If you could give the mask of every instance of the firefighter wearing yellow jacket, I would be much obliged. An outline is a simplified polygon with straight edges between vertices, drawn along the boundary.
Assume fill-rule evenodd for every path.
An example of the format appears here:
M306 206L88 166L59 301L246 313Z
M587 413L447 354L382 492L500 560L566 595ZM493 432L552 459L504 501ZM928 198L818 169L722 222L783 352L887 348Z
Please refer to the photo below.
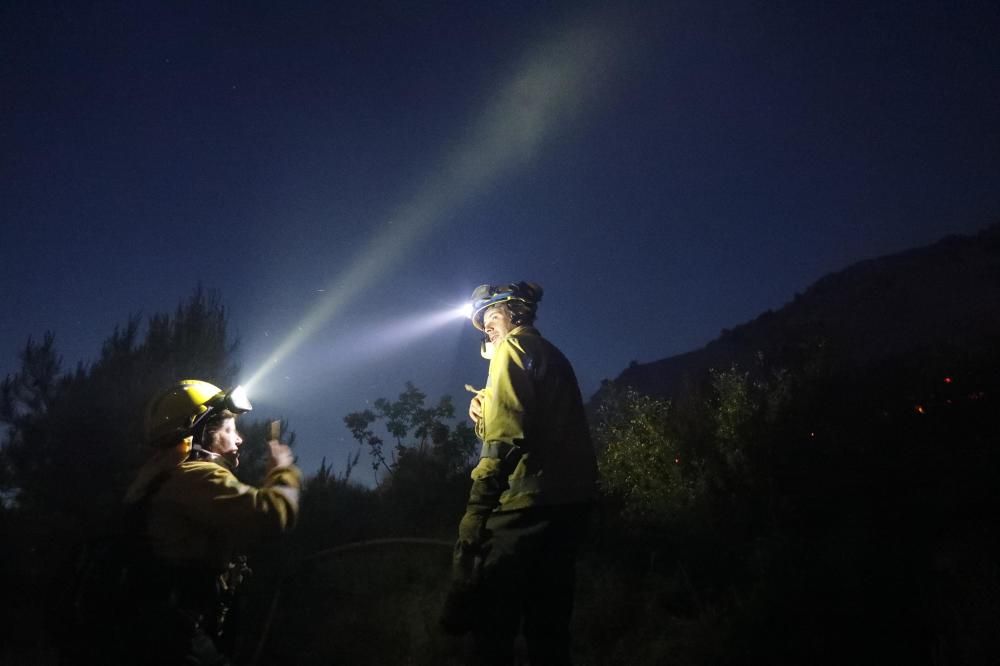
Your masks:
M238 465L242 439L235 425L236 416L252 408L241 387L226 392L205 381L184 379L152 401L147 416L147 433L156 453L140 470L125 499L139 518L154 565L149 568L142 613L133 626L136 641L143 653L133 655L134 663L177 664L229 664L224 647L228 641L225 621L234 590L249 572L244 554L249 545L292 528L298 513L301 476L289 447L275 440L269 442L269 470L260 488L242 483L232 472Z
M443 628L453 633L474 632L479 659L484 663L511 664L516 633L522 627L531 663L570 664L569 626L573 603L576 553L585 528L596 483L596 463L576 377L569 362L557 348L542 337L533 325L542 290L538 285L522 282L502 286L482 285L473 294L473 324L484 333L482 355L490 360L488 383L472 400L469 413L482 444L481 458L471 474L473 481L466 512L460 523L453 566L453 580L442 615Z

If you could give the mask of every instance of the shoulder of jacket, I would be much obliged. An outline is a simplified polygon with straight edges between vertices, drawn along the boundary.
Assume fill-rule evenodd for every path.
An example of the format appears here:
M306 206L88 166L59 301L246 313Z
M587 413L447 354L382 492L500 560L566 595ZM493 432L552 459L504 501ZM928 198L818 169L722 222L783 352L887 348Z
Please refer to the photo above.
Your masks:
M537 330L532 327L522 327L521 330L513 332L503 340L510 344L511 349L523 354L530 351L534 353L542 352L554 346L550 342L543 337Z
M490 363L491 372L496 368L502 367L512 363L518 363L518 359L523 358L527 353L524 343L527 342L523 339L513 335L506 335L496 347Z
M542 336L536 327L528 325L520 325L511 330L507 337L530 337L539 338Z
M223 480L236 476L232 472L223 466L211 461L200 460L183 462L177 469L178 473L175 476L204 478L208 479L213 477Z

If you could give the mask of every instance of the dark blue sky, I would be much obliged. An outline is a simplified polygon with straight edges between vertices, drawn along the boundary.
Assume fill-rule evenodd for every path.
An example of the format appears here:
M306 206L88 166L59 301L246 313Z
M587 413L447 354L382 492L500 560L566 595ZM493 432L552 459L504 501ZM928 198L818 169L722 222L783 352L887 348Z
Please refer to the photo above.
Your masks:
M340 417L379 397L394 397L410 379L434 398L449 392L464 407L463 383L482 384L486 369L472 327L457 321L425 334L411 318L459 303L480 283L529 279L546 287L538 325L574 362L586 396L634 360L649 361L701 347L720 331L785 303L819 277L859 260L931 242L949 233L971 233L1000 218L1000 9L995 2L683 2L607 3L555 2L207 3L13 1L0 6L0 294L6 315L0 323L0 374L13 372L26 337L53 330L67 367L96 357L101 341L131 314L170 311L200 283L219 292L242 344L241 361L248 377L301 326L304 332L254 385L259 412L289 416L307 469L327 455L339 466L352 445Z

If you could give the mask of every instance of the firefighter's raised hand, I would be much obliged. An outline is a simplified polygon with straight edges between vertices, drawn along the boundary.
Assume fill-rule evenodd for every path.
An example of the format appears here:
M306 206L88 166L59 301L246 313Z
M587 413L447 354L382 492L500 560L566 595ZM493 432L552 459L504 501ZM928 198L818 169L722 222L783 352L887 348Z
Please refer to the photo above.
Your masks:
M270 440L267 442L269 450L268 471L275 469L289 467L294 463L294 455L290 447L277 440Z

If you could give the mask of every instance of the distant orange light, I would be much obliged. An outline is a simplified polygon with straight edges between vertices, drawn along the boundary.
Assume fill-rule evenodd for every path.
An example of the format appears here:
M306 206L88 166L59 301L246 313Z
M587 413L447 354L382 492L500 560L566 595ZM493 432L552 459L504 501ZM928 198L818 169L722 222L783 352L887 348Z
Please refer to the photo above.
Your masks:
M810 432L809 436L812 438L816 437L815 436L815 432Z
M921 405L916 405L915 407L915 411L920 414L924 414L925 410L923 406Z
M678 464L680 463L680 459L679 458L675 458L674 462L676 463L674 464Z

